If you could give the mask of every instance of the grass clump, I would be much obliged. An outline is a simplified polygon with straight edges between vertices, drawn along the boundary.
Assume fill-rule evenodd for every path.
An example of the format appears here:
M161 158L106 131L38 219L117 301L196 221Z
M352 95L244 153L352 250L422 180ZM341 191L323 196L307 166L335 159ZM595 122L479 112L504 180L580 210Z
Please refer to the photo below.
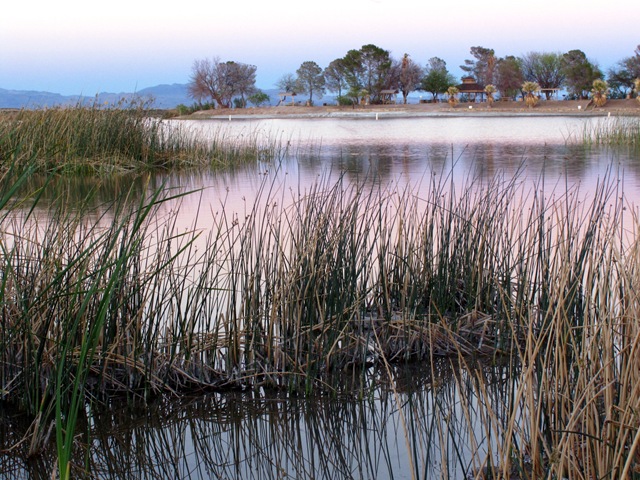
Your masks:
M197 166L209 166L218 167L235 165L245 162L254 162L258 158L276 158L279 148L275 144L261 145L257 138L240 141L229 141L222 136L209 140L198 139L195 134L180 123L158 119L145 103L133 100L128 103L122 102L114 106L95 103L89 105L81 104L71 107L47 108L6 113L0 116L0 168L6 169L11 161L18 167L34 160L37 172L78 173L96 175L105 175L113 173Z
M592 123L585 124L582 134L582 143L588 146L630 147L636 148L640 148L640 119L632 117L608 117L608 118Z

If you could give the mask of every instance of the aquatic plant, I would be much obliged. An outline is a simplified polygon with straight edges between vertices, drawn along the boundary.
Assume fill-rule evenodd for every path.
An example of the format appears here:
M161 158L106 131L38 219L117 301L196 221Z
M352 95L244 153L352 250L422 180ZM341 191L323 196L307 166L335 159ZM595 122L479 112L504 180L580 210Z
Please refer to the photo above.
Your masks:
M37 172L52 173L104 175L172 168L233 166L240 163L253 162L258 158L278 158L282 153L278 139L264 141L256 136L248 136L242 140L226 138L222 132L209 139L203 140L182 123L155 118L145 104L134 100L129 103L121 102L115 105L103 105L96 102L89 104L80 103L72 107L45 108L0 114L0 169L6 169L15 156L16 168L35 160Z
M263 182L257 200L240 218L225 209L212 216L208 232L178 230L174 217L155 218L154 213L174 192L160 188L136 203L123 197L104 209L77 212L61 202L44 214L17 195L12 176L6 176L1 191L4 205L0 243L2 250L0 354L0 400L15 405L34 419L29 439L34 454L44 447L52 427L55 432L60 476L71 475L71 459L86 402L108 405L115 396L138 400L233 389L249 390L270 389L305 394L335 391L335 372L365 372L373 365L390 377L393 368L419 361L434 366L437 358L451 359L466 367L454 380L461 388L458 400L438 398L438 414L434 419L439 437L449 438L455 421L472 431L470 473L508 477L514 469L531 477L581 478L611 476L624 478L640 468L637 413L640 409L638 358L640 350L640 297L636 291L640 261L637 218L625 216L626 201L616 178L605 179L587 200L576 189L551 193L511 178L461 184L433 175L426 196L390 185L320 181L306 191L290 193ZM472 367L471 357L510 365L497 390L495 381ZM401 422L411 445L413 423L407 409Z
M640 146L640 119L633 117L609 117L593 122L585 123L581 135L580 141L586 145L602 145L616 147L628 146L634 148Z

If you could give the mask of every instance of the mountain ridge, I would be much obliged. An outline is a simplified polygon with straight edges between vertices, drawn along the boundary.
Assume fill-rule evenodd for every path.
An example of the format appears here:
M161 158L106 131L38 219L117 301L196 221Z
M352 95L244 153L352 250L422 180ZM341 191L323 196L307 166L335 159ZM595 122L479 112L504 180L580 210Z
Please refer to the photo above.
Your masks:
M125 101L137 98L151 102L151 108L167 109L174 108L180 104L189 104L194 102L187 94L187 84L162 84L145 88L135 92L101 92L93 96L75 95L64 95L52 92L31 90L20 90L0 88L0 108L37 108L74 105L80 103L115 104L124 99Z
M123 100L128 101L135 98L150 102L149 107L160 109L172 109L180 105L191 105L195 102L188 94L188 84L172 83L174 84L161 84L145 88L135 92L101 92L93 96L75 95L64 95L52 92L31 90L20 90L0 88L0 108L9 109L18 109L25 108L30 109L59 106L69 106L81 103L116 104ZM277 89L262 89L271 97L271 105L278 102Z

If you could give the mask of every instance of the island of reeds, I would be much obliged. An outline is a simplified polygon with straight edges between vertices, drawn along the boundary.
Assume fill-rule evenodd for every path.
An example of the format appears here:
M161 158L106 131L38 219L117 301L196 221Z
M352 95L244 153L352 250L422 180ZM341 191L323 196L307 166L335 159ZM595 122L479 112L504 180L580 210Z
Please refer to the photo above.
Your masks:
M241 140L225 138L222 132L209 139L203 140L179 122L171 123L160 121L158 112L148 109L148 103L133 100L113 105L102 105L95 102L67 107L28 109L0 113L0 157L3 171L10 165L15 169L30 167L41 173L97 175L108 175L168 169L203 167L227 168L259 158L269 160L281 154L280 142L276 139L267 139L266 143L255 135L249 135Z
M211 219L211 230L178 231L171 216L160 219L154 215L163 203L185 194L158 189L134 203L124 196L97 210L79 211L59 202L48 206L46 215L38 215L39 192L24 193L27 177L44 162L52 171L77 154L79 146L93 141L91 135L73 142L61 135L60 145L5 133L0 138L4 170L0 192L2 266L0 280L0 402L15 406L32 419L32 427L19 446L25 455L35 456L51 442L56 442L60 478L82 475L74 436L86 402L108 406L113 397L145 402L160 396L182 397L227 390L273 389L295 395L333 394L335 375L365 373L372 365L384 372L407 365L429 366L446 359L463 368L476 362L509 365L509 380L499 398L479 371L468 367L468 382L457 407L471 423L476 442L486 444L469 463L469 474L480 478L636 478L640 473L640 296L639 223L612 173L587 200L576 190L546 192L539 186L504 178L461 185L433 176L426 198L411 190L371 183L319 181L312 189L295 194L273 193L266 182L252 210L242 219L222 214ZM19 124L37 130L41 112L19 116ZM140 132L160 131L145 119L140 119ZM63 118L69 113L55 110L50 118ZM93 108L72 115L97 115ZM146 142L137 144L144 160Z

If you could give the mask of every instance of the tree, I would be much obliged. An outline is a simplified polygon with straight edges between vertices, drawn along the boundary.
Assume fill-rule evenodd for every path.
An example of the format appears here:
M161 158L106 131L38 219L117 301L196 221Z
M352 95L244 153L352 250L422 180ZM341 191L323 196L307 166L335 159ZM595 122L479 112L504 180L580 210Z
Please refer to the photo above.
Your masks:
M346 79L345 69L342 59L335 59L324 69L325 86L328 91L337 93L339 98L342 96L342 90L349 88Z
M611 90L614 92L614 96L624 97L628 94L632 94L634 89L634 82L635 78L632 74L626 67L623 62L620 62L609 69L607 75L607 81Z
M495 72L497 61L494 50L484 47L479 46L475 47L471 47L470 52L475 59L476 60L466 59L464 64L460 68L475 78L476 82L483 86L494 83L495 79Z
M351 92L367 91L370 98L373 103L378 103L381 98L381 91L389 87L390 79L390 72L392 64L389 52L372 44L362 46L360 50L349 50L342 60L344 66L345 76L346 80Z
M436 99L438 94L445 93L449 87L456 83L455 79L447 70L445 61L437 57L432 57L428 62L425 71L425 75L421 81L420 89L432 94L434 100Z
M298 86L298 82L296 76L291 73L287 73L282 75L275 85L277 88L284 92L295 93Z
M222 108L229 108L234 97L239 95L243 103L245 96L252 93L255 89L255 82L256 66L231 61L221 62L217 56L212 59L196 60L193 65L188 89L188 93L191 97L200 102L207 99L214 101Z
M609 86L614 89L621 91L624 95L629 89L629 94L633 95L634 89L637 91L634 80L640 77L640 45L638 45L635 50L633 56L621 60L616 66L609 70L608 75Z
M412 60L406 52L400 61L393 61L390 75L392 88L397 88L402 93L403 99L403 103L406 104L408 94L416 90L420 90L420 83L424 73L421 67Z
M577 98L587 98L589 92L595 80L602 77L602 73L599 68L588 60L584 52L580 50L572 50L562 55L561 59L562 67L562 72L565 78L565 84L570 92Z
M269 102L270 100L270 96L264 92L258 89L258 90L247 98L247 101L257 107L259 107L264 104Z
M623 60L626 67L634 78L640 78L640 45L638 45L634 51L634 55Z
M255 81L256 83L256 66L241 63L231 62L226 62L231 71L231 79L234 92L232 96L239 95L244 106L246 106L246 97L254 93L256 90Z
M559 89L563 84L565 79L562 67L562 55L558 53L538 52L531 52L521 57L521 65L525 81L538 83L539 88L548 89ZM545 94L548 100L551 96L551 91L546 91Z
M314 92L321 95L325 92L325 80L322 69L316 62L310 61L304 61L297 71L297 85L300 93L309 93L309 105L313 105L313 96Z
M515 98L524 81L524 76L522 70L521 63L519 59L513 56L507 56L498 60L496 71L496 86L503 97Z

